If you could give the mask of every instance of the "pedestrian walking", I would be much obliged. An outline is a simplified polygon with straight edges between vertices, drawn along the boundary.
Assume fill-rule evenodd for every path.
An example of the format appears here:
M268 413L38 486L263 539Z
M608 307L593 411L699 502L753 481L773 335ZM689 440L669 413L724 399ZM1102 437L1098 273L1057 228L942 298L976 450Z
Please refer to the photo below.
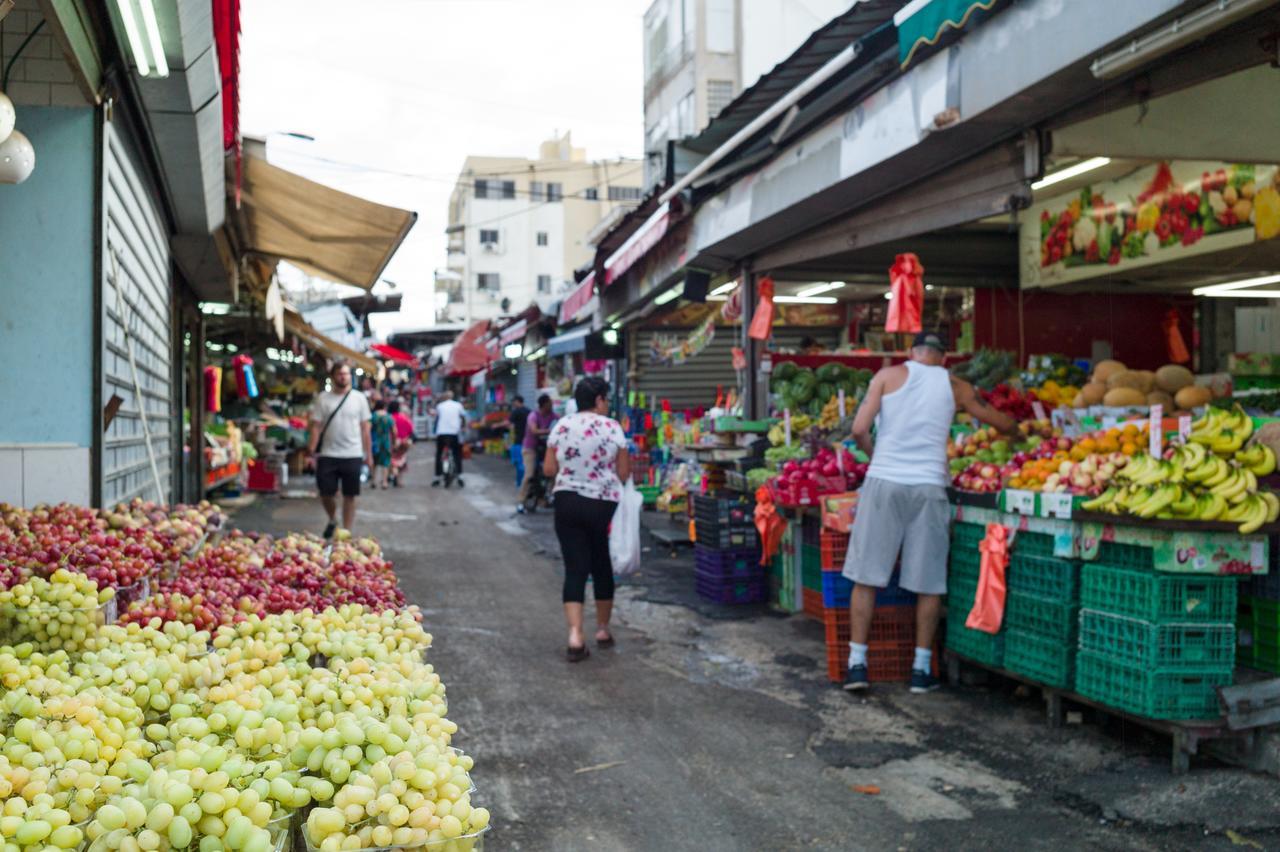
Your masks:
M403 411L404 405L399 401L392 401L388 407L388 412L395 425L395 439L392 452L391 485L398 487L402 486L404 474L408 465L408 453L412 446L414 429L412 421Z
M861 489L842 575L855 583L852 595L850 653L844 688L853 692L868 688L867 643L877 590L888 586L901 553L899 587L917 593L916 644L909 690L918 694L936 690L938 683L932 672L932 648L941 610L941 596L946 593L950 519L946 448L957 407L1005 433L1016 431L1016 421L986 404L969 383L953 378L943 365L946 345L941 333L923 332L914 338L908 362L880 370L873 378L852 426L853 439L872 460Z
M610 629L614 592L614 580L609 548L609 526L622 492L622 482L630 478L630 460L625 436L619 423L608 416L609 383L593 376L579 381L574 396L579 411L559 419L551 429L543 470L548 479L555 479L555 529L566 565L562 599L568 630L567 659L575 663L589 657L583 626L586 582L589 576L593 583L596 617L596 644L603 648L615 644Z
M317 486L328 520L324 533L326 539L331 538L336 530L337 492L340 484L343 496L342 523L344 529L351 530L354 523L363 465L372 467L370 409L366 396L353 388L350 367L343 362L332 367L330 374L332 390L318 394L311 411L308 453L314 460Z
M386 490L389 486L395 430L395 423L388 411L386 403L380 400L374 403L371 424L371 450L373 461L373 470L372 487Z
M509 452L511 460L515 469L515 483L518 490L522 487L526 473L527 467L524 460L523 445L530 409L526 407L522 395L515 395L505 425L509 428L512 440Z
M435 477L431 483L432 487L438 487L443 477L443 459L445 451L452 452L454 470L459 486L463 486L462 471L462 462L463 458L461 440L466 418L462 404L455 400L452 392L446 391L442 396L441 402L436 406L436 448Z
M521 446L522 464L527 471L534 471L539 461L540 450L545 450L547 438L553 426L560 419L555 413L552 399L548 394L541 394L537 401L537 409L528 415ZM519 490L517 505L517 512L521 514L525 513L525 503L535 477L531 475L526 477Z

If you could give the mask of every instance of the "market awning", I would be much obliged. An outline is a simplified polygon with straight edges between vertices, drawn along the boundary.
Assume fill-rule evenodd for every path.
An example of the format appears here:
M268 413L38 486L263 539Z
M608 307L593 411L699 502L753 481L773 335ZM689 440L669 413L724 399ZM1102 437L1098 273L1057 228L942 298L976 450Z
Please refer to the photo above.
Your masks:
M547 355L555 356L580 352L585 350L586 339L591 333L591 325L585 325L551 338L547 344Z
M386 206L339 191L274 166L258 156L244 156L239 217L245 253L257 253L276 260L286 260L305 271L331 281L371 289L417 219L417 213Z
M612 255L605 261L605 286L611 284L621 276L659 242L669 229L671 216L670 202L661 205L630 238Z
M369 346L370 349L386 359L409 366L416 367L419 363L418 359L411 354L389 344L375 343Z
M586 310L594 295L595 273L593 272L585 277L572 292L567 295L560 305L558 317L560 325L567 325L577 320Z
M445 369L446 375L468 375L484 369L489 365L490 357L484 342L489 330L490 323L486 319L473 324L470 328L458 335L450 350Z
M502 330L498 339L498 343L503 346L516 341L523 340L528 330L528 322L525 320L521 320Z
M905 68L919 50L934 45L950 31L962 30L975 15L991 11L1002 0L913 0L894 14L894 22L898 29L899 57L901 67Z
M284 324L287 331L301 339L304 343L334 359L343 359L371 374L376 374L378 367L377 362L368 356L351 349L319 332L294 311L287 308L284 313Z

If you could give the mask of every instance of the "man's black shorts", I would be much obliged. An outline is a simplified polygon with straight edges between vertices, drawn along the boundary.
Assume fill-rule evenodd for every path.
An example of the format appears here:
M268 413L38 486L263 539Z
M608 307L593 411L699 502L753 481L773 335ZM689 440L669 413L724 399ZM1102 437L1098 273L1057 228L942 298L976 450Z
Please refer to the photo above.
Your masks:
M361 477L363 460L359 458L339 458L320 456L316 462L316 479L320 496L336 496L340 480L342 487L342 494L347 497L354 497L360 494Z

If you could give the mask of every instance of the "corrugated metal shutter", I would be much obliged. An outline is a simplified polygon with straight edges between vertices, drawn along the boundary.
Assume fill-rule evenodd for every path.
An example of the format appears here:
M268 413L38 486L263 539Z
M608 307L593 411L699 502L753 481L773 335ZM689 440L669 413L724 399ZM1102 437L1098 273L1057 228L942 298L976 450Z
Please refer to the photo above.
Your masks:
M523 397L527 405L532 408L538 388L537 384L538 364L523 361L519 364L518 373L517 392Z
M688 334L691 330L639 330L636 353L638 364L635 388L651 399L668 399L673 407L679 409L712 405L715 400L717 385L727 389L736 386L737 376L732 367L732 349L738 345L738 328L718 328L714 339L703 352L679 366L653 365L649 361L650 345L655 334ZM803 337L810 336L824 345L833 347L837 344L840 332L836 329L786 327L774 330L773 345L779 348L796 348Z
M104 134L104 222L106 255L103 259L103 333L102 374L104 401L118 394L124 401L103 437L101 497L104 506L138 497L156 498L140 412L145 409L165 502L170 501L177 404L174 397L171 263L167 231L139 166L133 145L109 122ZM135 394L126 347L124 322L128 323L143 399ZM120 288L125 306L123 319L117 310L116 285Z

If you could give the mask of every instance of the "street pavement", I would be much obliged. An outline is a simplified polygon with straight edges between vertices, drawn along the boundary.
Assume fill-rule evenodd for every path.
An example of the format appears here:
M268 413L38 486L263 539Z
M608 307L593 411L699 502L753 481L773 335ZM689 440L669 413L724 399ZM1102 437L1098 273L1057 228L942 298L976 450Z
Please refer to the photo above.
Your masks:
M1280 848L1280 780L1198 758L1189 775L1170 775L1168 740L1131 725L1086 714L1081 724L1049 729L1038 696L1003 682L952 687L928 696L910 696L902 686L880 685L866 698L853 698L827 683L822 625L802 616L704 603L693 593L692 558L647 548L642 569L619 587L615 624L618 645L574 666L564 660L565 633L560 606L561 565L549 514L516 516L511 468L505 459L477 458L468 464L465 489L429 488L430 444L416 446L404 487L363 497L355 533L376 535L435 639L429 657L448 686L449 716L461 727L454 743L475 757L476 802L494 811L490 850L746 850L769 849L912 850L1173 849ZM321 531L323 514L305 479L292 483L286 496L264 498L233 516L235 526L268 532Z

